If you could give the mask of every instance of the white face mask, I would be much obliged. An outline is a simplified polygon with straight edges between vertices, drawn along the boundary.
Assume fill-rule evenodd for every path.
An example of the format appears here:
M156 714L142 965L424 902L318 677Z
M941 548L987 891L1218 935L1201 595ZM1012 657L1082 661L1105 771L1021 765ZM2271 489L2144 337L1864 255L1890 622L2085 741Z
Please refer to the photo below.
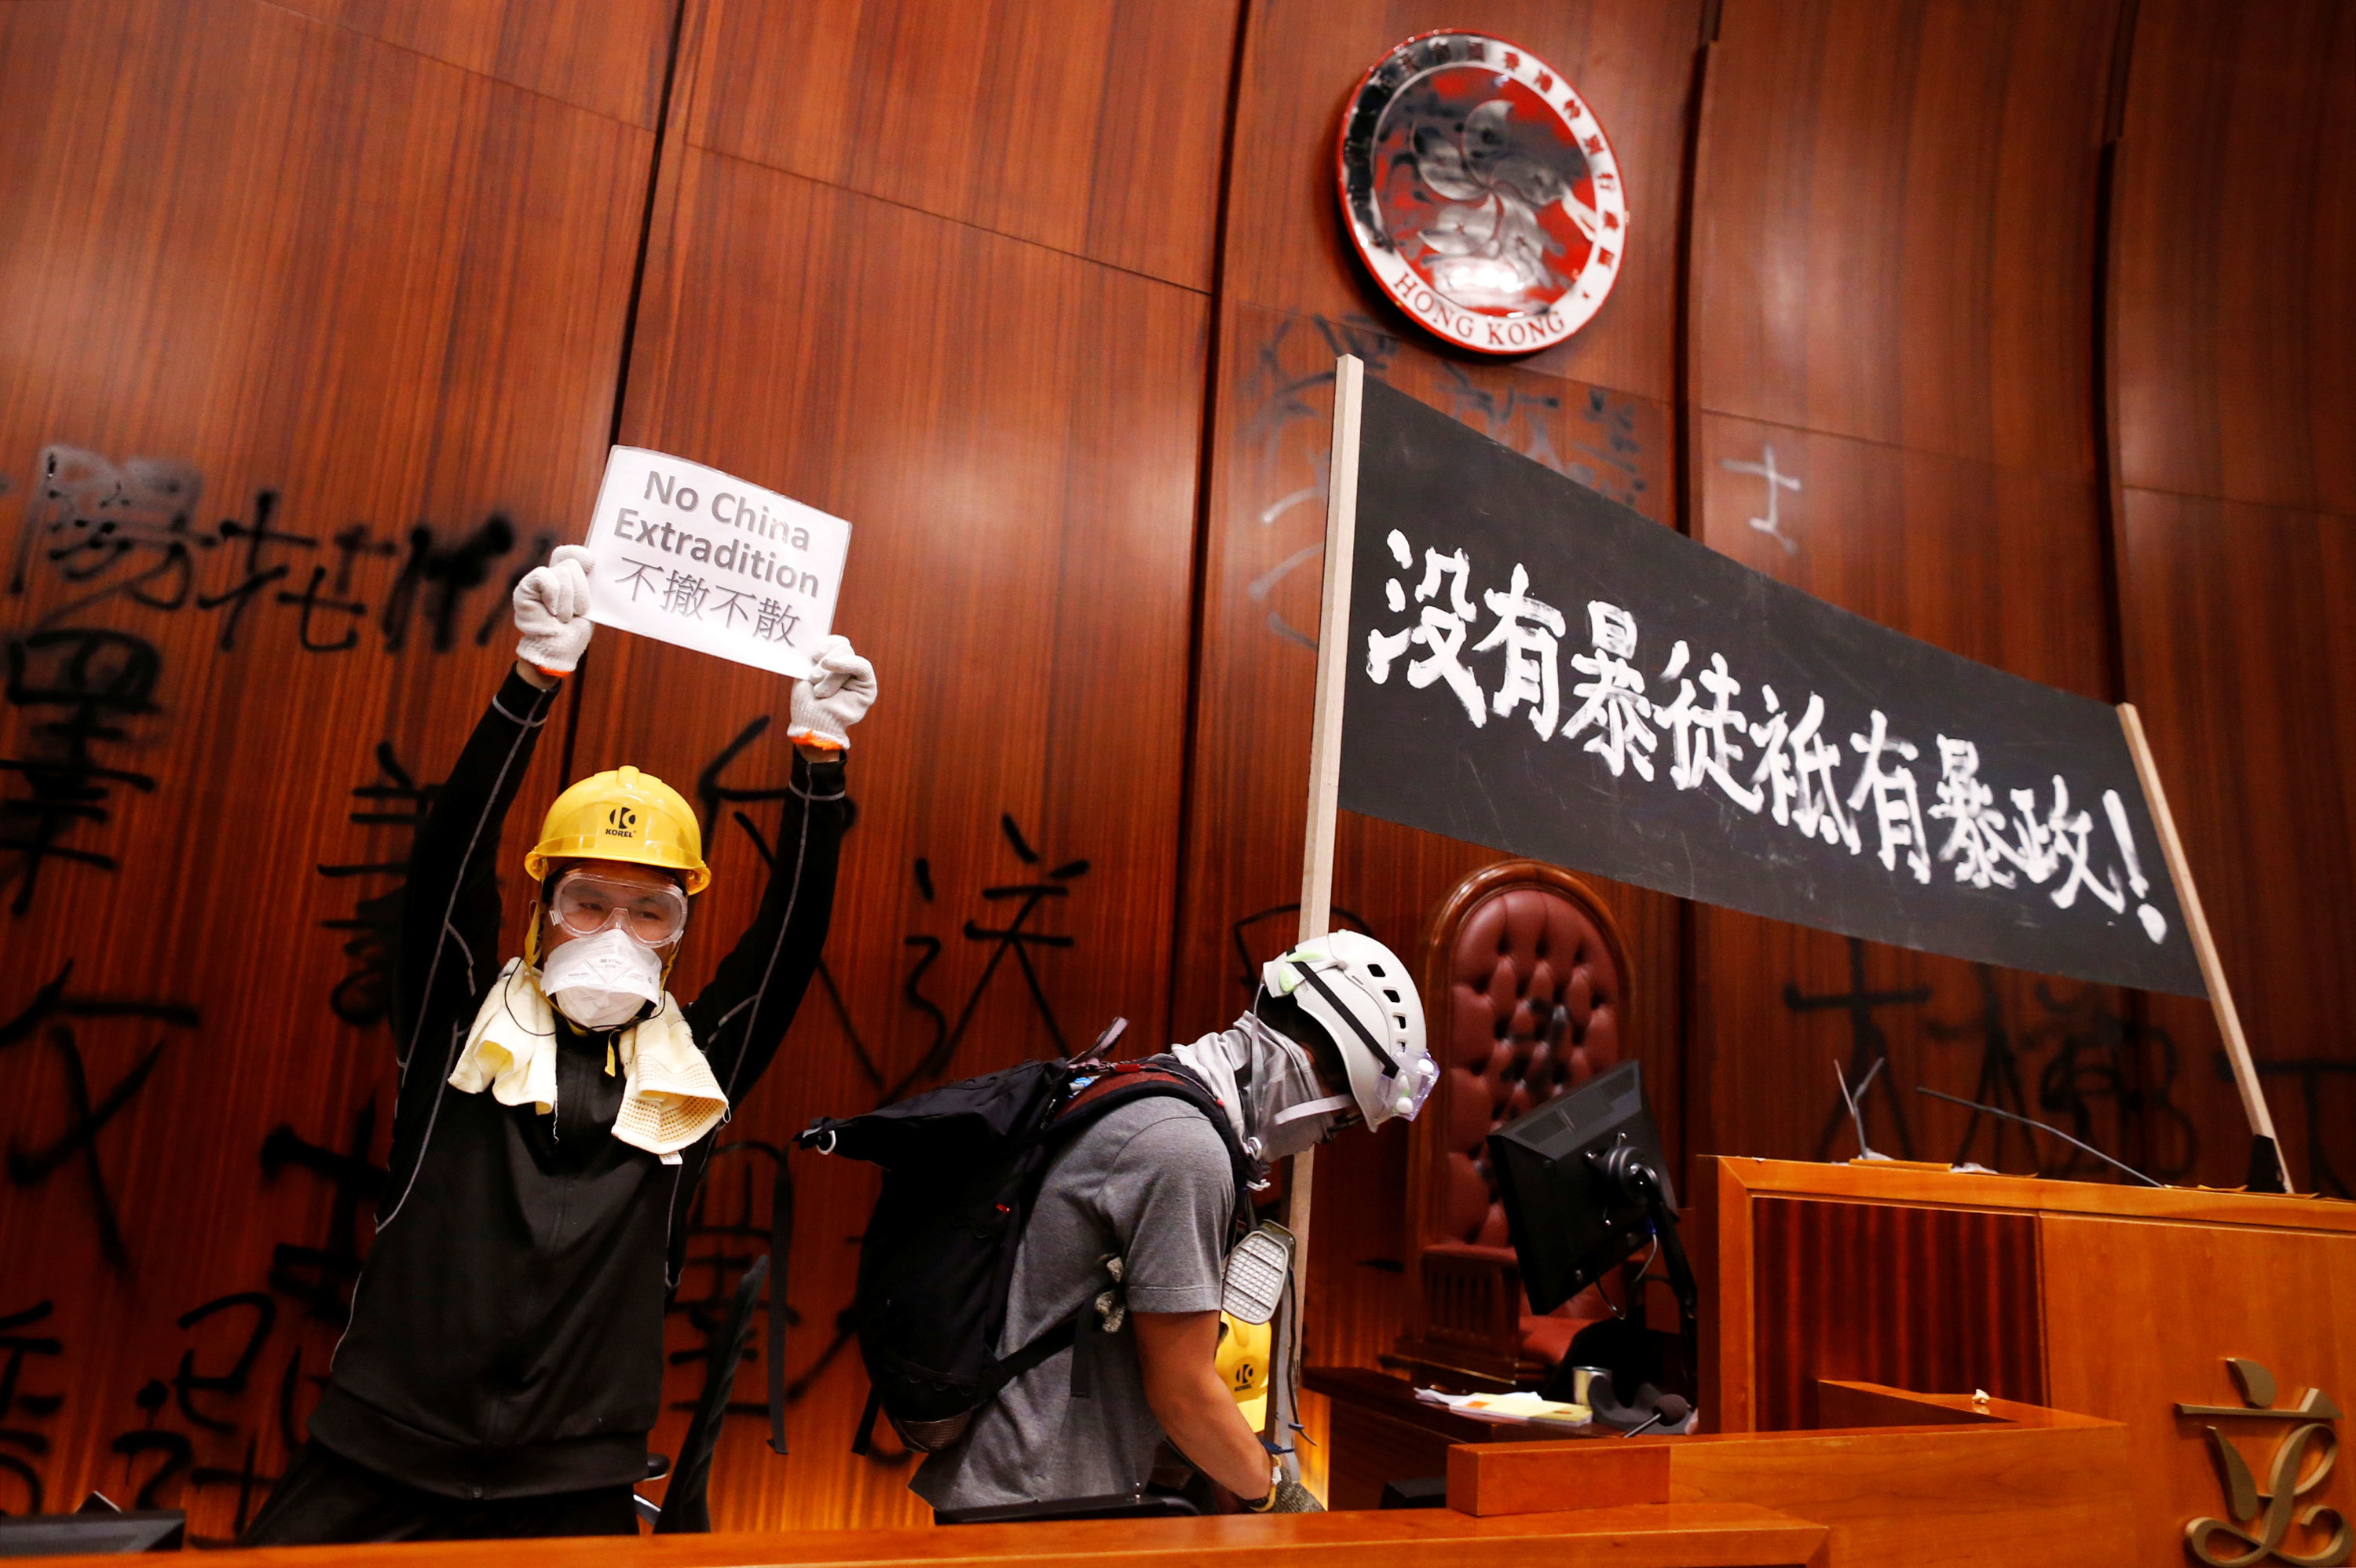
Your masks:
M589 936L568 940L548 955L541 973L541 987L555 1007L578 1027L594 1030L612 1029L632 1019L648 1001L659 1002L662 996L662 965L656 952L636 942L616 924Z
M1249 1012L1227 1029L1172 1048L1180 1061L1204 1078L1216 1093L1247 1152L1270 1163L1320 1143L1353 1104L1348 1095L1330 1095L1317 1079L1306 1050Z

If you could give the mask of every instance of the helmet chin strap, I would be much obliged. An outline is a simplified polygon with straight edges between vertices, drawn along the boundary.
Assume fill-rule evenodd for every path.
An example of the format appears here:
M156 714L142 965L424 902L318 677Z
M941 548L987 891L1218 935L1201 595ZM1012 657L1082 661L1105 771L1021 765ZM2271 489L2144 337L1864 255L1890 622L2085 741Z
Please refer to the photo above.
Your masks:
M1354 1106L1355 1101L1348 1094L1338 1094L1323 1099L1293 1105L1277 1114L1273 1119L1273 1125L1280 1125L1292 1121L1331 1111L1345 1109Z

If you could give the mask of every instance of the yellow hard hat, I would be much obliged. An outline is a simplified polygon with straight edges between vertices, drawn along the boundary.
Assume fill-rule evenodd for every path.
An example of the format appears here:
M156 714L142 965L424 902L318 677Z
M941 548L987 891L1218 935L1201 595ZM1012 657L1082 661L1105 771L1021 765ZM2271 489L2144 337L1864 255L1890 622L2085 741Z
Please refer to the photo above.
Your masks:
M1219 1374L1236 1401L1248 1424L1256 1430L1264 1425L1269 1391L1269 1375L1272 1341L1271 1324L1246 1324L1223 1312L1220 1318L1221 1332L1215 1360Z
M691 895L701 893L710 882L710 871L702 859L700 826L688 800L662 781L630 765L596 773L570 786L557 797L545 816L540 840L525 857L523 869L536 881L542 880L551 862L579 858L620 861L680 871L684 874L684 891Z

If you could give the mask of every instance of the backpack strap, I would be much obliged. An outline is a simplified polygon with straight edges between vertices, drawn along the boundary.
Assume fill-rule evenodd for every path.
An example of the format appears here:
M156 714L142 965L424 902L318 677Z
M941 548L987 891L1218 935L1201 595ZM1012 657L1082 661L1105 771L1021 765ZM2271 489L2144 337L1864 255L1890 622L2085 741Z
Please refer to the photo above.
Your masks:
M1236 1185L1237 1221L1247 1221L1251 1210L1251 1191L1261 1178L1262 1168L1246 1154L1219 1101L1204 1081L1174 1060L1164 1063L1150 1060L1102 1064L1085 1062L1073 1064L1083 1073L1096 1074L1051 1117L1044 1136L1052 1142L1068 1139L1122 1104L1151 1095L1164 1095L1183 1100L1203 1114L1227 1151Z

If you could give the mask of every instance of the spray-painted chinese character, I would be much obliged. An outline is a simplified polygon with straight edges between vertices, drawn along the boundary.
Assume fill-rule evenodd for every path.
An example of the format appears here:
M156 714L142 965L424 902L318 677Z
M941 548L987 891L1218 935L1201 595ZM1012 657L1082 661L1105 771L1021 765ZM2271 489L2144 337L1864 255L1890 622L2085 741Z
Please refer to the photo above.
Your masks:
M0 1446L16 1448L37 1460L48 1457L51 1445L48 1435L15 1422L27 1417L47 1424L63 1404L62 1393L33 1391L21 1386L27 1357L38 1356L48 1361L61 1357L64 1344L52 1334L24 1332L51 1317L54 1304L46 1298L20 1310L0 1316ZM42 1478L31 1462L0 1451L0 1470L15 1474L25 1493L21 1513L42 1513L46 1496Z
M153 794L157 781L147 773L116 765L96 752L99 744L120 746L133 741L127 720L156 711L153 697L162 675L162 657L154 645L131 634L93 627L51 627L6 642L5 703L29 714L48 709L53 714L24 724L22 755L0 760L0 767L21 781L21 791L0 800L0 848L14 852L14 859L0 873L0 887L16 885L11 912L21 916L29 911L46 862L56 859L114 871L117 859L100 848L69 847L63 840L79 827L106 825L114 785Z

